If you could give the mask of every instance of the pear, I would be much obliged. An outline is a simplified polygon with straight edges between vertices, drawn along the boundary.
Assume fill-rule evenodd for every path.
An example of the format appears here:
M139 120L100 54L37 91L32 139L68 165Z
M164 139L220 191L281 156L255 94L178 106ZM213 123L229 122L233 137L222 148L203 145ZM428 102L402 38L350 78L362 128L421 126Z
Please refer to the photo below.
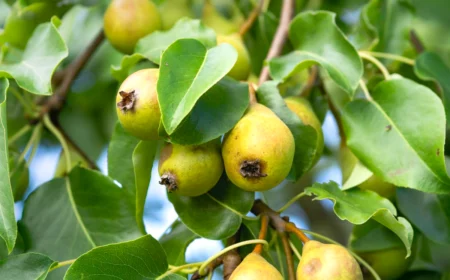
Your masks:
M263 191L268 190L276 186L284 180L288 174L291 168L293 160L295 147L294 138L288 127L268 108L260 104L252 104L244 116L226 136L223 143L222 154L224 161L225 169L229 179L237 186L248 191Z
M396 279L403 275L411 264L412 258L405 259L406 252L404 248L390 248L390 249L374 251L370 252L360 253L359 254L363 259L367 261L382 279L390 280L391 279Z
M217 44L225 43L229 43L231 45L236 49L238 56L237 60L235 64L227 75L237 80L247 80L251 70L250 57L246 47L241 37L238 33L236 33L229 35L217 35Z
M322 154L324 146L324 138L321 123L315 114L308 100L304 98L300 97L295 97L294 96L285 98L285 102L289 109L297 115L305 125L311 126L316 130L318 139L316 155L315 155L313 163L314 164L319 160Z
M161 28L161 19L157 8L155 4L149 0L113 0L108 7L104 16L104 29L105 35L111 44L118 50L127 54L131 54L134 50L136 44L139 39L152 32Z
M174 144L166 144L161 152L159 162L159 173L161 177L160 184L165 185L169 192L173 192L179 195L188 196L198 196L207 192L215 186L219 180L223 172L223 164L220 152L220 148L217 142L212 141L205 144L192 146L185 146Z
M278 270L264 259L263 257L256 253L253 252L246 256L239 266L234 270L229 279L230 280L283 280L282 276Z
M158 7L160 13L162 24L162 29L167 30L173 27L178 20L185 17L193 18L194 15L189 5L188 0L166 0L161 3Z
M144 69L136 72L127 77L120 87L116 98L117 114L120 122L125 130L132 135L143 140L154 140L158 139L158 131L161 115L157 96L156 85L160 70L156 69Z
M223 16L218 12L216 8L211 2L211 0L206 0L203 8L202 21L205 25L213 29L216 33L221 34L229 34L238 32L240 26L234 22L229 20Z
M297 269L297 280L322 280L326 279L341 280L362 280L363 278L360 267L356 260L350 254L347 249L341 246L332 244L325 244L311 240L304 244L302 257Z

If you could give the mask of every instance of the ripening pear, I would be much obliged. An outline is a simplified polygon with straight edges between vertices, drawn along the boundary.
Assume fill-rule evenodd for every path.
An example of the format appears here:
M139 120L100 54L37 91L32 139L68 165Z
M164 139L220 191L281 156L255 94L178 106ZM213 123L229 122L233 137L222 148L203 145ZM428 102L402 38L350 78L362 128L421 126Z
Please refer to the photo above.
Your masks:
M143 140L154 140L158 139L158 131L161 115L157 95L156 87L159 74L159 70L155 68L139 70L127 77L120 87L116 99L116 109L119 120L125 130L132 135Z
M250 56L244 43L241 37L238 33L234 33L229 35L217 35L217 44L227 43L233 46L236 50L238 55L237 60L233 68L229 71L228 76L229 76L237 80L247 80L251 70Z
M246 256L239 266L234 270L229 279L230 280L283 280L283 278L279 271L262 257L261 255L253 252Z
M360 266L347 249L341 246L333 244L325 244L311 240L304 244L302 257L297 269L297 280L322 280L326 279L341 280L362 280L363 278Z
M317 149L316 154L314 158L313 164L315 164L320 158L322 154L324 146L324 138L322 129L321 124L308 100L304 98L291 96L286 98L285 99L286 104L290 110L296 114L301 120L305 125L310 125L316 130L318 139L317 140Z
M173 192L179 195L188 196L198 196L207 192L215 186L219 180L223 172L223 164L220 152L220 148L217 142L213 141L201 145L185 146L174 144L166 144L161 152L159 162L159 172L161 179L160 184L165 185L169 192Z
M252 104L244 116L226 136L223 143L222 154L224 161L225 169L229 179L237 186L248 191L265 191L273 188L282 182L288 174L291 168L293 160L295 147L294 138L288 127L268 108L260 104Z
M404 248L390 248L390 249L374 251L370 252L358 253L362 258L367 261L370 266L375 270L380 277L384 280L396 279L403 275L411 264L412 258L405 259L406 252Z
M156 30L161 29L161 19L157 8L155 4L149 0L113 0L108 7L104 16L104 32L106 37L113 46L120 51L127 54L131 54L134 50L135 46L139 39Z
M189 5L189 0L166 0L161 3L158 7L160 14L162 25L162 30L167 30L173 27L178 20L184 17L194 18L194 15Z
M240 26L234 22L229 20L223 16L218 12L216 8L211 2L211 0L206 0L203 8L203 12L201 20L207 26L213 29L216 33L221 34L229 34L238 32Z

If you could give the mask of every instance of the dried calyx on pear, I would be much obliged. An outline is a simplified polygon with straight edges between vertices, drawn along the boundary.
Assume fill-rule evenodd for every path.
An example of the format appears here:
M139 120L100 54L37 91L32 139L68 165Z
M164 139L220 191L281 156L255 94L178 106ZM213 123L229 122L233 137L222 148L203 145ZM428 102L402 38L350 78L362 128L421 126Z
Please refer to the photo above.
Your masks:
M295 147L293 136L288 127L268 108L260 104L252 104L247 112L231 131L225 137L222 149L222 154L226 172L230 180L237 186L248 191L263 191L268 190L276 186L284 180L288 174L291 168L293 160Z
M223 172L223 163L220 153L220 149L216 140L202 145L185 146L167 143L164 147L161 153L159 163L159 172L161 179L160 184L165 185L168 192L172 192L179 195L188 196L198 196L207 192L217 184Z

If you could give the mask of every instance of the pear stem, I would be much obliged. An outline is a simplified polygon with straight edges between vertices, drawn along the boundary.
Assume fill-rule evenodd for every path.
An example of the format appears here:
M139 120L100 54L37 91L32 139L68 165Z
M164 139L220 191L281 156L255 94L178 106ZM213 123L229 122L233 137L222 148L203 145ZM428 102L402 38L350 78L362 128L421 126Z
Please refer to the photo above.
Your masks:
M279 24L276 31L275 35L265 60L266 62L280 54L285 43L288 35L288 31L290 22L293 14L294 6L294 0L284 0L282 5ZM269 70L268 66L264 66L261 72L259 79L259 85L260 85L269 79Z
M256 20L260 13L264 4L264 0L260 0L258 5L253 9L246 20L241 26L239 31L239 35L242 37L248 32Z
M279 235L282 242L286 258L286 262L288 271L288 279L291 280L296 280L295 270L294 266L293 255L289 242L289 236L287 232L278 232Z
M261 214L261 227L258 238L263 240L265 239L267 234L268 228L269 219L267 215L263 214ZM262 254L263 244L257 244L254 249L253 252L258 254Z
M252 105L258 103L257 100L256 96L255 85L251 83L249 83L249 104Z
M309 76L306 84L300 94L300 96L307 98L310 94L315 85L317 84L319 79L318 74L318 67L317 65L313 65L309 70Z

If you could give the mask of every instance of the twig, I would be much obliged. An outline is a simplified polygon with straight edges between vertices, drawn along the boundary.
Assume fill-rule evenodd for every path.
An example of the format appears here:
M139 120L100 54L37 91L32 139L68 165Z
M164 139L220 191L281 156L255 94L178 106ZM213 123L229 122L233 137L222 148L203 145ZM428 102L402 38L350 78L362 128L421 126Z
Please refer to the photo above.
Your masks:
M308 97L310 94L314 86L317 85L319 79L318 74L318 67L317 65L313 65L310 69L309 72L309 76L307 82L305 86L300 94L300 96L304 97Z
M403 56L387 53L380 52L364 51L360 51L360 53L365 53L374 57L376 57L388 59L401 62L409 65L414 66L415 62L414 60Z
M306 193L305 192L301 192L290 200L283 206L278 210L276 211L279 213L283 212L287 209L294 203L299 199L306 195Z
M291 280L296 280L295 270L294 266L293 255L290 247L288 234L285 232L278 232L279 235L281 239L286 258L286 262L288 271L288 279Z
M264 61L267 61L277 56L281 53L283 46L287 38L289 25L292 17L294 8L294 4L293 0L283 0L283 3L280 16L280 21L278 26L273 40L267 55ZM259 85L268 80L269 78L269 70L267 66L264 66L261 72L259 79Z
M361 79L359 82L359 84L367 100L372 101L373 101L373 100L370 94L365 82Z
M410 40L416 51L419 54L425 51L425 48L422 42L415 31L413 30L411 30L410 33Z
M42 119L45 114L52 112L59 112L62 108L66 99L72 83L75 79L81 70L91 57L97 48L100 46L104 39L104 34L102 29L82 54L73 61L63 72L65 76L62 80L60 85L52 96L46 100L40 111L38 119Z
M252 105L258 103L257 101L255 87L253 83L249 83L248 86L249 84L249 104Z
M358 53L360 57L372 63L380 70L383 75L386 81L390 79L390 74L386 67L377 59L371 55L366 52L359 51L361 52Z
M263 214L261 214L261 227L258 238L261 239L265 239L267 234L269 219L267 215ZM261 244L257 244L254 249L253 252L259 254L261 254L263 247L263 245Z
M264 0L260 0L258 5L253 9L247 19L241 26L241 27L239 31L239 35L242 37L245 35L252 26L255 21L260 13L264 4Z
M49 273L50 272L61 267L65 266L70 265L76 261L76 259L72 259L70 260L59 262L54 266L49 269Z
M53 124L48 115L44 115L43 120L45 125L50 132L57 138L61 145L63 150L66 162L66 172L69 173L71 169L71 157L67 142L66 140L59 129Z

